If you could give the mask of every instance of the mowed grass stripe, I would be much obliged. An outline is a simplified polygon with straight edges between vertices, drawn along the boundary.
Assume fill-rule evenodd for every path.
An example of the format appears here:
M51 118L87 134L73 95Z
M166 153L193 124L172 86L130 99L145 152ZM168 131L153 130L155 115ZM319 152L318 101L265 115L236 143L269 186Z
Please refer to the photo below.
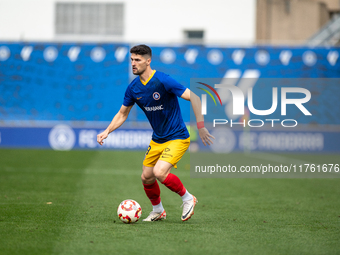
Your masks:
M220 180L206 179L205 184L201 186L201 192L197 191L197 196L203 203L198 205L198 213L206 229L214 230L219 227L225 230L225 234L216 236L217 240L222 239L221 243L210 239L212 244L231 253L258 254L298 254L307 252L307 254L321 254L327 251L331 253L339 252L338 238L340 237L338 212L340 208L337 196L339 196L339 180L275 179L226 179ZM206 236L204 230L201 235ZM205 245L200 248L205 250ZM215 191L210 194L209 190Z
M50 254L53 250L55 242L64 223L66 217L71 209L76 191L78 182L82 179L82 168L84 170L96 152L61 152L38 150L0 150L2 158L0 169L0 228L1 236L0 240L1 254ZM64 174L59 173L58 168L62 169L66 167L75 169L74 173L68 174L66 179ZM29 169L40 168L52 169L45 172L39 172L23 171L27 166ZM5 169L13 169L17 168L22 170L16 171L8 171Z
M115 223L120 223L116 211L118 206L121 201L128 198L132 198L140 201L139 197L145 197L142 184L140 183L141 165L145 152L128 152L102 151L95 156L95 157L85 170L84 175L76 195L73 209L67 216L66 223L61 232L54 249L54 254L115 254L119 245L118 240L120 238L124 239L127 233L115 230ZM132 226L125 225L125 230Z

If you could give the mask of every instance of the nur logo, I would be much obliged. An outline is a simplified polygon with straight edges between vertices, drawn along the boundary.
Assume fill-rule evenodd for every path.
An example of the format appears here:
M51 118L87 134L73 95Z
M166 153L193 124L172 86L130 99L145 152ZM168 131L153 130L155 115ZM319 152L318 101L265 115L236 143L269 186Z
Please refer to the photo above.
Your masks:
M307 89L299 87L280 87L280 92L278 92L278 87L272 87L272 95L262 95L262 97L271 97L272 104L269 109L256 109L253 104L253 86L247 88L245 92L239 87L232 84L222 83L224 84L215 84L214 87L230 91L232 99L232 116L241 116L245 114L245 100L247 97L247 105L250 113L256 116L268 116L274 113L278 107L279 103L278 102L279 94L281 94L280 100L281 116L287 116L287 105L293 105L302 112L305 116L310 116L312 115L303 104L308 103L311 98L311 92ZM244 118L241 122L236 122L232 120L236 118L232 118L226 119L225 116L218 116L219 118L213 119L213 127L230 123L230 128L234 125L242 125L244 128L247 124L250 127L262 127L267 122L271 123L271 127L274 127L274 122L281 122L282 127L294 127L298 125L297 119L284 119L282 120L276 117L275 119L268 118L250 119L246 121ZM206 94L201 94L201 102L202 100L201 110L203 115L207 115L207 105ZM196 82L203 85L212 91L217 97L222 107L222 101L219 95L213 87L201 82ZM207 89L197 87L210 95L216 105L217 105L216 101L212 93ZM220 91L222 98L226 95ZM287 122L292 123L294 124L287 124Z
M202 94L201 96L202 106L202 115L206 115L207 113L207 103L206 94ZM222 102L220 97L216 90L214 88L207 84L201 82L197 82L200 84L205 86L211 90L217 97L222 107ZM199 87L197 87L197 88L202 90L208 94L213 100L216 106L217 106L216 100L215 99L211 92L209 90Z

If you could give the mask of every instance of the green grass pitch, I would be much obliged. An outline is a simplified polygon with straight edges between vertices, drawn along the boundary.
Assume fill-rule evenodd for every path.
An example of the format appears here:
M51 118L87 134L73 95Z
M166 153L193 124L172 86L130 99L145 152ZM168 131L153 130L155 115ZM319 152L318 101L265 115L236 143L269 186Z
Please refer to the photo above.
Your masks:
M130 198L139 202L143 210L142 218L146 217L151 210L151 206L145 194L140 180L141 168L144 152L116 151L82 151L60 152L44 150L10 150L2 149L0 162L0 254L38 255L43 254L282 254L340 254L340 179L216 179L190 178L188 167L190 161L188 152L172 172L180 177L184 184L199 200L195 210L195 214L188 222L181 222L181 198L161 185L162 201L168 215L166 220L152 223L139 222L129 225L120 222L116 213L117 206L122 200ZM243 160L244 154L234 154L234 159ZM338 156L334 155L333 160L338 160Z

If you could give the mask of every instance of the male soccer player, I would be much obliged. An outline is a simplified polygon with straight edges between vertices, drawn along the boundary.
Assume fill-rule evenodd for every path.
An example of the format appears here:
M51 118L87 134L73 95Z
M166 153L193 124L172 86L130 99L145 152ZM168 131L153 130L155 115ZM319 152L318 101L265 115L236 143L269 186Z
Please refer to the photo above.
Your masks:
M156 70L152 70L150 66L152 54L151 49L145 45L139 45L131 48L131 61L133 74L138 75L130 84L126 90L123 104L106 130L97 136L97 141L101 146L110 133L118 128L125 122L132 107L136 103L145 113L153 129L152 139L145 155L141 177L145 192L153 206L153 211L142 221L156 221L166 218L166 213L163 207L160 196L160 189L157 180L174 192L180 195L183 201L183 211L181 220L186 222L194 213L194 208L197 202L196 197L190 194L178 177L170 172L172 167L177 168L176 164L182 157L189 146L190 142L189 134L182 118L177 97L180 97L191 102L194 112L200 137L205 145L211 145L213 137L204 126L204 119L201 113L201 103L199 97L170 77L170 76Z

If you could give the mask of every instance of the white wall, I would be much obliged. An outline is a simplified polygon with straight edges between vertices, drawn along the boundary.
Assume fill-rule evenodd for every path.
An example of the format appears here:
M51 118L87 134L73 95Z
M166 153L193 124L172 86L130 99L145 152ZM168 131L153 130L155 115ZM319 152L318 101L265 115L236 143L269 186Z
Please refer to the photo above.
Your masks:
M52 40L54 37L54 0L0 0L0 40Z
M0 40L3 41L9 40L13 41L24 40L28 41L75 40L88 40L105 41L110 40L130 42L161 43L182 43L184 40L184 30L201 29L205 30L205 43L251 43L255 41L255 24L256 0L174 0L170 1L154 0L109 0L105 1L83 0L0 0ZM55 14L55 2L121 2L125 3L125 31L123 37L72 37L64 38L55 36L54 28Z

